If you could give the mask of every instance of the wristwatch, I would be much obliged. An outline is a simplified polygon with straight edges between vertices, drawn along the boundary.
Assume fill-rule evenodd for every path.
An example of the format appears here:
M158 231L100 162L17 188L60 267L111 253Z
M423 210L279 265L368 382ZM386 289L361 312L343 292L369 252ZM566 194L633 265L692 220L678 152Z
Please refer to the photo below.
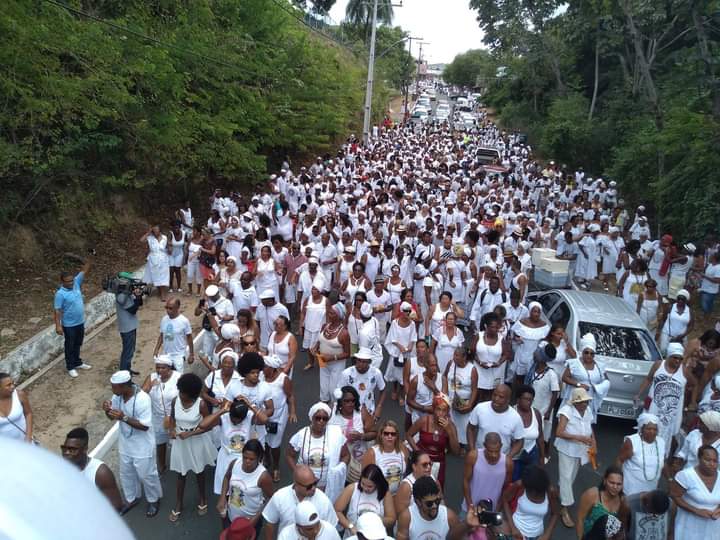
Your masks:
M575 388L580 388L582 386L581 383L577 382L575 386L577 387Z
M125 416L124 414L121 420L122 422L127 423L129 419L129 416L125 414Z

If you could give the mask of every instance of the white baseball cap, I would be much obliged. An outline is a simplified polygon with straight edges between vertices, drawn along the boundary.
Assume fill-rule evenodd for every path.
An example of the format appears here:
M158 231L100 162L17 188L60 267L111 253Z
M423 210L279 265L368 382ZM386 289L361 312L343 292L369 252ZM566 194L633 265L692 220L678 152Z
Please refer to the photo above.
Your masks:
M294 516L295 524L302 527L311 526L320 522L319 514L314 504L308 500L303 500L295 507Z
M205 290L205 294L209 297L213 297L219 293L219 288L215 285L209 285Z
M389 540L391 537L386 536L386 530L381 518L378 515L371 512L365 512L358 517L355 528L356 532L361 534L368 540Z

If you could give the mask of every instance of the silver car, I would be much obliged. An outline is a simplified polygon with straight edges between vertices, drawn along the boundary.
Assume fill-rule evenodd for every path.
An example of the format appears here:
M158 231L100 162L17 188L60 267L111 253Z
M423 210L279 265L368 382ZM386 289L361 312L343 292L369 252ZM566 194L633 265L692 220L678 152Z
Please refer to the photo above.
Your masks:
M608 395L602 403L599 414L612 417L636 418L639 411L633 404L633 398L638 392L640 385L655 361L662 359L656 343L640 318L623 299L598 293L554 289L528 293L528 300L537 300L543 307L544 318L551 324L557 323L564 326L571 342L578 351L581 337L587 333L593 334L597 343L596 360L605 370L611 385Z

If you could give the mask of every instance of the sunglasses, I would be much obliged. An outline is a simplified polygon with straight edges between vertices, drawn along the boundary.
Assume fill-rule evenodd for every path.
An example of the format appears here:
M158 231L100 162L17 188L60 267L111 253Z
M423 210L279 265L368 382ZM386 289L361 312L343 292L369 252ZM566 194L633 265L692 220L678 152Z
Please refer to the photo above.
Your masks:
M436 497L438 498L427 500L423 500L422 502L425 507L425 508L430 509L435 507L439 507L442 501L440 497Z
M310 490L314 488L318 485L319 480L315 480L315 481L307 485L297 482L298 485L306 489L306 490Z
M390 437L397 437L398 433L393 431L383 431L382 434L383 436Z
M246 346L253 346L257 344L257 342L255 341L243 341L243 345Z
M329 417L327 416L315 416L314 415L313 420L320 422L327 422L329 421Z

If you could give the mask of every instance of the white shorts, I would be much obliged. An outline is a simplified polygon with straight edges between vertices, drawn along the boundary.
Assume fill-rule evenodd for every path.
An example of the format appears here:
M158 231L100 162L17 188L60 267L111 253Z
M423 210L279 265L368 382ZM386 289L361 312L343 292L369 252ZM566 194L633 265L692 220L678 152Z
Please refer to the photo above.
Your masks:
M199 262L196 258L188 263L186 268L187 276L187 281L189 285L194 283L198 285L202 285L203 279L199 267L200 267Z
M320 331L313 332L305 329L303 336L303 340L302 345L303 349L308 350L315 346L319 340Z

